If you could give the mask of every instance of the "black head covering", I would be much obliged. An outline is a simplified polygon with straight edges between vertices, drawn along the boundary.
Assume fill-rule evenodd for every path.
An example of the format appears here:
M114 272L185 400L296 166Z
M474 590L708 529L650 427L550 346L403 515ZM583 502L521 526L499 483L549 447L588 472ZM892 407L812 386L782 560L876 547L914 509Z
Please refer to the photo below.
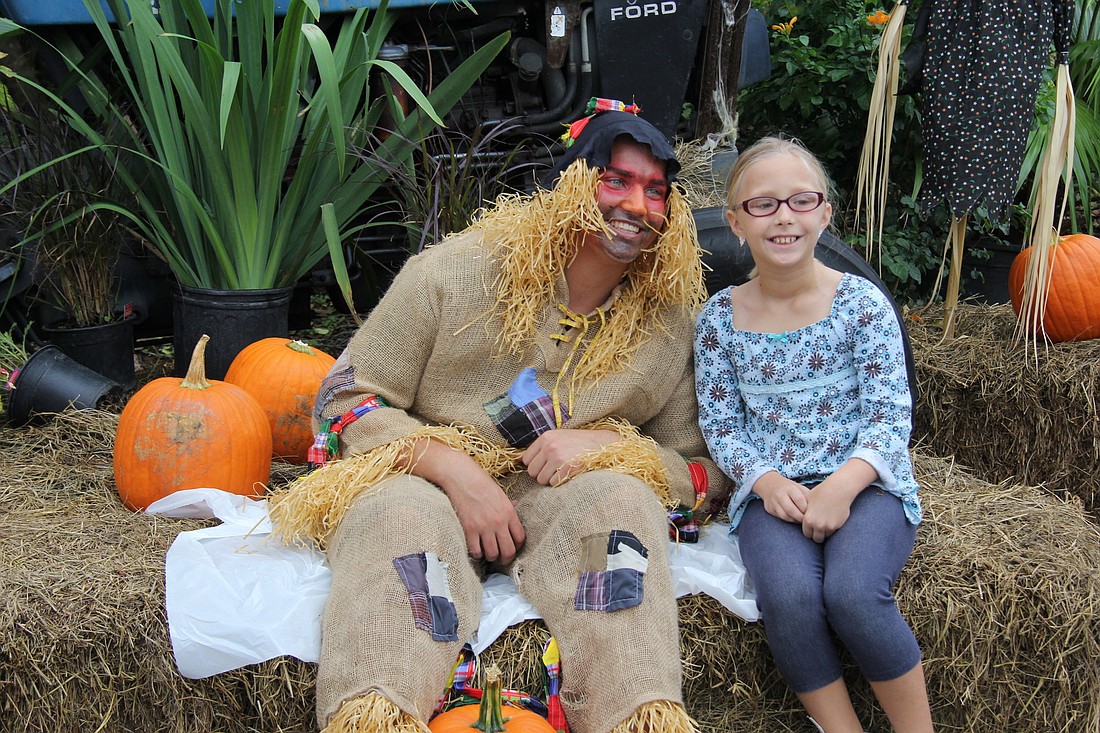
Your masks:
M637 142L648 146L655 157L666 164L666 178L673 180L681 167L675 156L675 152L664 134L650 123L629 112L613 111L602 111L591 118L573 143L542 178L542 186L549 189L554 187L560 174L578 158L584 158L590 166L598 168L606 167L610 163L611 151L615 139L622 135L628 136Z

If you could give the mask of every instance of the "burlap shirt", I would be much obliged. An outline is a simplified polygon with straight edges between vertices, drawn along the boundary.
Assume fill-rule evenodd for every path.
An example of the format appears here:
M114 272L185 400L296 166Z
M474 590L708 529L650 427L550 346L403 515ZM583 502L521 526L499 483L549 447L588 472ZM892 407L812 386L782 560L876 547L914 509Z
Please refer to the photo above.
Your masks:
M498 346L499 320L494 318L496 265L490 247L476 229L456 235L410 259L340 356L318 398L314 417L325 418L346 412L371 393L381 396L389 406L371 411L346 427L341 436L341 452L344 457L370 450L404 436L424 424L472 426L486 440L500 445L506 442L486 410L486 404L506 393L523 368L534 369L537 383L548 393L555 389L571 415L562 427L581 428L607 416L624 419L657 442L660 456L667 469L672 497L689 506L696 499L686 461L698 461L706 467L712 494L726 481L710 460L698 424L692 365L693 314L687 308L665 313L666 330L654 330L650 339L638 349L628 370L605 377L596 384L576 384L570 404L570 370L592 339L601 337L597 328L590 328L561 381L558 373L566 367L573 344L551 338L554 334L576 337L576 330L561 326L562 314L556 304L569 302L565 276L558 275L552 300L542 310L534 339L522 353L501 353ZM510 494L522 493L531 480L518 474L506 486ZM614 308L614 295L601 308Z

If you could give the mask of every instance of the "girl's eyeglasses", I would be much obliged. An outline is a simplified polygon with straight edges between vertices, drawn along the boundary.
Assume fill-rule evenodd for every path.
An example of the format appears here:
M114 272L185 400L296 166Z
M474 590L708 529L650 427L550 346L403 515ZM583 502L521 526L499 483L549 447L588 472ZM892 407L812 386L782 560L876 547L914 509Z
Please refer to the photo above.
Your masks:
M797 213L806 213L817 209L825 200L824 194L820 192L807 191L797 193L785 199L766 196L756 197L741 202L741 209L753 217L762 217L774 214L781 204L787 204L790 210Z

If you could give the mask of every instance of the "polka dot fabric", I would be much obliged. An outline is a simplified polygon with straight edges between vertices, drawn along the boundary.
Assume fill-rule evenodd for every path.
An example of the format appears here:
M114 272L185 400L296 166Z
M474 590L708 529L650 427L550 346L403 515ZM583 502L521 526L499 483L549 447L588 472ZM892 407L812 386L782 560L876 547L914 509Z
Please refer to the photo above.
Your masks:
M924 64L922 111L925 166L920 204L928 209L945 200L957 220L983 202L993 217L1004 219L1014 196L1043 70L1048 65L1056 26L1061 30L1073 12L1073 0L927 0L933 3L927 31L927 53Z

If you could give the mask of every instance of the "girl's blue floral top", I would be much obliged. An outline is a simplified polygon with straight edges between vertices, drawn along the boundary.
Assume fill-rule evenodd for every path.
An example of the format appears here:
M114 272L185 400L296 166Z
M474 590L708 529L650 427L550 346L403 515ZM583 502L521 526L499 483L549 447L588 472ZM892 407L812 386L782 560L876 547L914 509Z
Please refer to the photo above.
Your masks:
M737 486L730 504L731 532L736 530L756 482L765 473L772 470L802 484L818 483L854 456L869 463L879 474L875 485L901 498L908 522L919 524L922 514L908 449L912 408L900 324L886 296L872 283L851 273L843 275L828 316L819 322L781 334L758 333L734 328L730 288L717 293L707 303L697 321L695 341L696 387L700 412L700 425L713 458Z

